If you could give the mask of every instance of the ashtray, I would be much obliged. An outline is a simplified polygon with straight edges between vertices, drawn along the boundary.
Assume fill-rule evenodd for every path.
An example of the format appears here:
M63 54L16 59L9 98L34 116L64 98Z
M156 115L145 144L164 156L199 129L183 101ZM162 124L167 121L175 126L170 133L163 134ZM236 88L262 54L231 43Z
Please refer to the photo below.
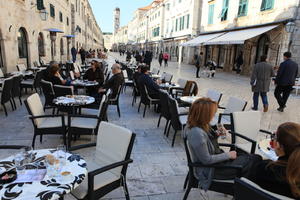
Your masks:
M0 175L0 184L5 184L10 183L16 180L17 178L17 174L16 170L12 170L5 172Z

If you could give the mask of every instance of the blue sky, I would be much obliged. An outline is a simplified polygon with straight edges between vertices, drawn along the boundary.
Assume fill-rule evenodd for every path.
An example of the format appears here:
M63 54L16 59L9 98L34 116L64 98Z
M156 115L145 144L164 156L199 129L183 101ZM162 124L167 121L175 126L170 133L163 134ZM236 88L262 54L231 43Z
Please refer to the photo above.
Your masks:
M118 6L121 10L121 26L125 25L132 19L133 15L133 13L137 8L142 7L149 5L152 1L153 0L89 0L90 3L92 7L97 21L103 32L112 32L113 30L113 10Z

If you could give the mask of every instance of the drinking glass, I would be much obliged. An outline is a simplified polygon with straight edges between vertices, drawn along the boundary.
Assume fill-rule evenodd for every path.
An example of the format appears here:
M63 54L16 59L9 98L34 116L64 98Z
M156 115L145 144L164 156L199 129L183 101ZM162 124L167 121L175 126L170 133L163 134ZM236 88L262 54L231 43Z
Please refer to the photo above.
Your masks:
M15 157L14 159L15 167L17 171L18 174L23 174L25 169L25 166L23 164L24 158L24 154L20 153L18 153Z
M227 132L224 126L222 125L224 124L218 123L217 126L217 131L221 138L222 139L226 139L226 132Z
M57 145L56 152L56 156L60 163L60 165L64 166L66 163L66 146L64 145L59 145L58 147Z

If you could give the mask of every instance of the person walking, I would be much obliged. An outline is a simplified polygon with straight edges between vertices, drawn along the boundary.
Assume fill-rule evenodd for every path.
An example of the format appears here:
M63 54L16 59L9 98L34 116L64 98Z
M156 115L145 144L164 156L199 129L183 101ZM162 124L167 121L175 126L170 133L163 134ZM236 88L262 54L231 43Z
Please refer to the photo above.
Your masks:
M144 62L147 66L148 64L149 70L151 68L152 56L152 52L150 51L146 51L144 58Z
M72 60L74 64L76 62L77 50L74 46L71 48Z
M195 64L196 69L197 67L196 74L196 78L200 78L199 74L200 70L200 67L202 59L203 54L204 53L200 52L200 55L196 55L194 56Z
M284 56L284 62L281 63L279 68L277 72L277 75L275 81L276 88L275 89L274 95L279 105L278 111L283 112L285 107L291 91L293 90L293 86L295 85L295 81L298 75L298 64L292 60L291 61L292 54L289 52L285 52L283 56Z
M85 63L86 56L86 52L83 48L82 46L79 52L79 53L81 56L82 65L86 64Z
M163 55L164 65L164 67L168 66L169 55L166 51Z
M240 74L241 70L241 65L243 65L243 52L240 52L240 53L237 59L236 60L236 73L239 74Z
M263 103L263 111L266 112L268 111L268 101L267 92L269 92L270 85L271 79L274 75L273 66L266 62L267 58L267 56L266 55L262 55L259 63L258 63L254 66L251 78L251 82L253 95L253 105L252 110L258 110L259 95L260 95Z
M159 63L160 67L162 66L163 56L163 55L162 51L161 51L158 58Z

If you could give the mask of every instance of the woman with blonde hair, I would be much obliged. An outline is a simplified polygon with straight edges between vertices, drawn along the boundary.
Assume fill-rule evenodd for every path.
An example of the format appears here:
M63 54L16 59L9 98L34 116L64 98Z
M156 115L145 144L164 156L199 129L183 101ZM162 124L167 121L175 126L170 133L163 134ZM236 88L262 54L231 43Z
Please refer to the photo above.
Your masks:
M256 166L253 170L255 173L251 179L253 181L265 189L272 192L293 198L300 199L300 124L295 123L291 122L287 122L280 125L274 135L274 148L277 155L279 157L277 161L264 160Z
M216 113L217 109L217 103L208 98L200 98L193 103L190 109L186 128L184 134L187 140L187 145L188 145L191 156L193 162L199 162L204 165L217 164L229 166L232 165L240 165L242 168L242 175L247 177L250 173L250 169L257 160L261 160L261 156L247 154L241 155L237 155L236 151L225 152L221 149L219 147L217 140L219 136L218 132L213 130L210 124ZM197 167L195 170L195 177L199 180L199 185L202 189L206 190L210 187L211 179L220 179L224 180L233 179L237 174L236 170L232 169L219 169L204 167ZM223 130L219 132L225 132Z

